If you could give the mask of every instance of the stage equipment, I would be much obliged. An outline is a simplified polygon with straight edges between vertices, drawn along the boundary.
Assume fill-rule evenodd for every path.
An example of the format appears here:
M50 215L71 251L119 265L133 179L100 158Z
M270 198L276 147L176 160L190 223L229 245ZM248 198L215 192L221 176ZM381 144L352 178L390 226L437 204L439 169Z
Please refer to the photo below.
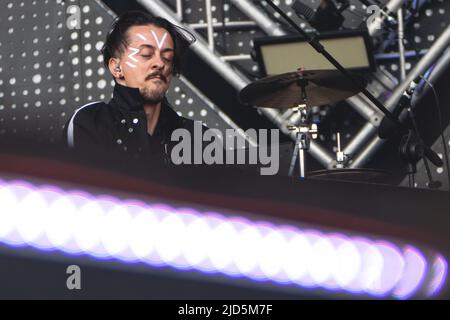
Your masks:
M295 108L300 104L306 103L309 106L320 106L339 102L358 93L358 88L349 80L336 70L298 70L298 71L267 77L256 81L245 87L240 93L240 101L244 104L266 108L276 108L280 109ZM365 82L362 78L358 76L359 81Z
M314 28L319 31L336 30L340 28L345 20L342 14L343 11L347 9L350 5L348 0L321 0L315 10L307 5L300 1L296 1L292 7L296 14L303 18Z
M298 68L301 59L301 65L307 70L331 70L336 68L329 61L315 51L309 44L305 37L294 35L282 36L257 38L253 40L254 44L254 48L255 58L258 63L260 71L265 75L271 75L285 73ZM343 30L339 31L322 33L317 37L325 48L346 68L355 71L375 71L376 68L370 36L366 30Z
M394 90L392 94L385 103L387 107L390 111L394 110L405 91L413 80L422 74L424 74L434 63L436 66L433 73L439 74L444 71L450 60L450 53L444 53L450 43L450 24L443 32L439 38L435 41L426 54L408 74L404 82L403 82ZM365 148L364 148L354 157L350 166L356 168L363 166L382 145L385 142L377 136L369 140ZM403 114L400 117L401 120L407 114Z
M191 166L182 170L157 166L149 171L141 170L149 164L141 161L124 169L121 158L111 159L109 169L89 158L82 162L70 155L55 160L44 146L36 154L29 150L18 153L5 147L0 153L0 193L0 247L16 253L47 259L60 258L69 265L90 261L104 267L113 266L159 276L172 272L180 284L196 275L199 282L217 280L230 286L253 285L260 289L270 289L281 294L286 289L297 294L313 293L358 295L362 298L374 297L403 299L432 297L446 287L448 240L446 233L449 220L446 195L391 187L308 180L292 186L284 177L249 177L235 170L216 171L212 180L210 170L202 173ZM433 201L433 210L422 215L429 201ZM54 286L44 286L39 290L30 290L41 294ZM81 290L83 294L95 292L90 285ZM158 290L150 290L153 296L159 296ZM67 291L64 280L59 288ZM182 187L190 192L179 192ZM11 269L9 275L17 274Z
M331 180L339 181L356 182L374 183L383 184L389 179L390 175L387 171L365 168L358 169L346 168L340 168L342 169L322 170L314 171L309 173L308 177L312 179Z
M408 132L410 126L403 124L396 118L392 114L378 99L374 96L354 77L324 48L316 38L312 38L301 28L287 15L277 6L276 6L272 0L266 0L267 3L294 28L304 37L308 39L308 41L314 49L325 57L329 61L359 89L370 101L392 121L401 128L401 132ZM432 163L439 167L443 164L441 159L429 148L425 146L425 155Z
M291 125L287 128L296 134L296 141L289 171L289 176L293 175L296 158L298 153L299 158L300 178L306 178L305 151L308 151L312 140L317 138L318 130L317 124L311 122L311 106L319 106L338 102L343 100L358 93L356 86L338 71L334 70L315 70L311 71L299 69L298 71L264 78L253 83L244 88L240 93L240 99L242 103L265 108L279 108L281 109L292 108L299 114L300 120L298 126ZM365 80L359 80L362 84Z

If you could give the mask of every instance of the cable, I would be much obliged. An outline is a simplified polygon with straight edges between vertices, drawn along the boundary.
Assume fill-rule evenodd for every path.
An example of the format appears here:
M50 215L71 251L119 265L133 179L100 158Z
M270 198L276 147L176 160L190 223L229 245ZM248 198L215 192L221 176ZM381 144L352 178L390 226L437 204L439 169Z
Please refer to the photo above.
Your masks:
M444 151L444 155L446 167L448 181L449 183L449 189L450 187L450 165L448 153L448 149L446 143L444 134L444 130L442 118L441 107L439 98L436 90L434 86L429 80L424 77L422 78L432 90L435 102L435 105L437 109L438 115L439 127L441 140L442 140Z

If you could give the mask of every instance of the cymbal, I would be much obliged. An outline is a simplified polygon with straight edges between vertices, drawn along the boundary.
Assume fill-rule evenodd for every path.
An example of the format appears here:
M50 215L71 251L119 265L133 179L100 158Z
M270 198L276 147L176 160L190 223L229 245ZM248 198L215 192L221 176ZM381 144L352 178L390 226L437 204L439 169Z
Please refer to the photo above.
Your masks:
M302 71L298 71L271 76L256 81L250 84L241 91L239 95L241 103L258 107L282 109L292 108L296 107L300 104L304 104L301 93L302 88L299 83L302 78L307 80L306 93L308 106L319 106L336 103L344 100L358 93L359 89L349 80L337 70L308 70ZM364 87L367 83L361 76L352 74Z
M357 168L353 169L349 168L342 169L321 170L308 173L308 178L314 179L329 180L341 181L354 182L377 183L388 183L391 178L391 174L389 172L382 170L366 168Z

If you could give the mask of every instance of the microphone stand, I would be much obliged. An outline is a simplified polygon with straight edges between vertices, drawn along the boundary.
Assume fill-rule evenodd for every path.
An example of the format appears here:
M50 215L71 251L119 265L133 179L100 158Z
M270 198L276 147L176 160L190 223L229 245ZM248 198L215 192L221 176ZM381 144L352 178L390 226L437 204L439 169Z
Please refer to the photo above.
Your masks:
M424 142L420 135L417 124L415 115L412 109L411 103L414 92L413 90L408 101L407 110L409 118L410 118L413 130L409 129L407 134L405 134L402 138L399 149L400 156L407 164L407 171L409 179L409 185L411 188L415 188L415 176L417 172L416 163L421 159L423 159L427 175L429 181L428 186L431 189L435 189L441 186L435 181L433 179L428 161L424 154ZM404 17L403 8L401 7L397 11L398 29L398 42L399 54L400 76L401 80L404 81L406 77L404 37Z
M413 129L409 130L408 134L404 135L402 139L400 144L399 151L401 158L407 163L408 169L409 185L411 188L415 188L414 176L417 172L416 163L421 159L423 159L427 175L429 181L428 186L431 189L438 189L443 185L438 181L434 181L431 172L429 164L424 154L424 144L422 139L421 139L417 124L415 115L410 104L409 104L407 109L409 117L411 121Z
M390 120L405 133L409 133L411 126L400 122L398 118L394 116L391 112L356 79L329 53L319 41L316 36L312 37L300 27L284 12L271 0L263 0L270 6L297 31L302 35L317 52L321 54L338 70L356 86L360 91L365 96ZM444 164L437 154L428 147L424 145L424 154L430 161L438 167Z

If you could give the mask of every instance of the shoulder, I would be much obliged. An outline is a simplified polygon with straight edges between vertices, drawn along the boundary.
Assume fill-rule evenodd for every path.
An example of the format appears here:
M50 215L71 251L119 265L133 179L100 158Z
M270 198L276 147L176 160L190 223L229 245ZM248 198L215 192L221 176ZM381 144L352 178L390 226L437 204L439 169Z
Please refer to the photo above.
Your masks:
M82 123L94 120L98 115L102 113L108 108L108 104L104 103L106 102L96 101L98 102L94 102L86 104L76 109L71 118L69 121L69 124Z
M73 148L74 144L75 136L79 137L81 133L93 132L97 126L98 120L96 119L103 118L102 115L104 115L108 107L106 103L100 101L86 104L76 109L66 124L64 130L63 134L64 140L66 140L69 146Z

